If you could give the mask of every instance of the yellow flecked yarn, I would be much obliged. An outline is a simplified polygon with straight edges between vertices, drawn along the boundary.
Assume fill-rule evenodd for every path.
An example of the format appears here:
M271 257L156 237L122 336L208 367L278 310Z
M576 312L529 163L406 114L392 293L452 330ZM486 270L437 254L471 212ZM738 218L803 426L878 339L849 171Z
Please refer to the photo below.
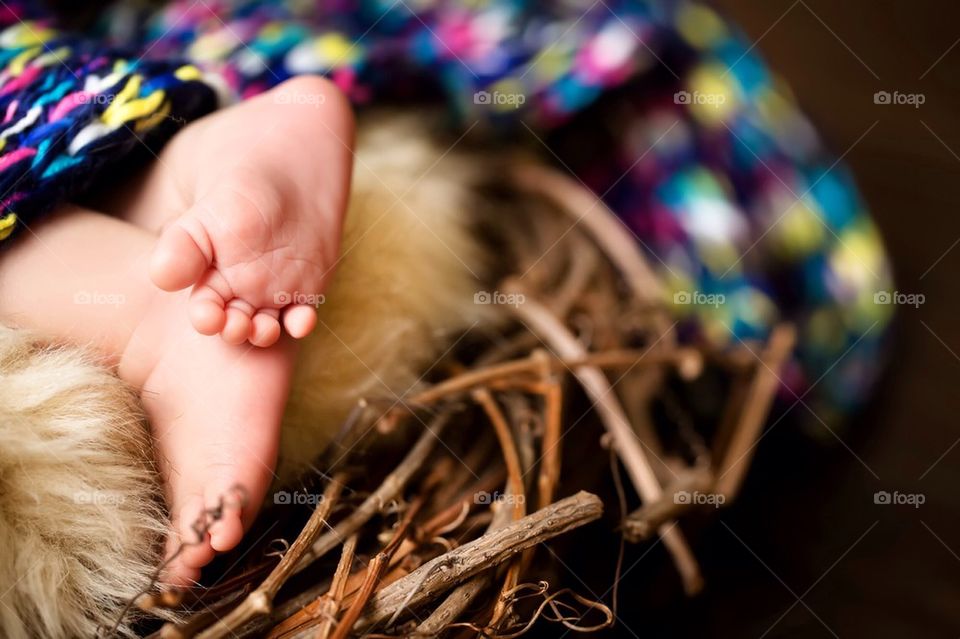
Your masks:
M11 76L16 77L22 74L27 64L41 52L43 48L36 46L25 50L13 58L9 64L8 69Z
M105 111L102 117L102 121L108 125L117 125L155 113L161 106L165 98L165 92L160 89L143 98L132 100L122 104L115 103Z
M15 227L17 222L17 217L15 213L11 212L0 218L0 240L6 239L11 234Z
M201 78L201 72L196 66L190 65L185 65L178 68L174 73L176 78L182 81L193 81Z
M139 93L141 82L141 76L137 75L133 75L127 82L123 89L115 96L114 100L108 107L101 116L101 120L105 123L112 123L116 122L116 118L115 114L126 102L130 100Z
M710 8L699 4L691 3L683 6L679 11L677 17L677 27L679 32L689 43L700 49L705 49L717 42L728 37L728 30L722 19Z
M169 102L165 102L158 111L138 122L135 127L135 131L138 133L151 129L157 125L170 114L170 106Z

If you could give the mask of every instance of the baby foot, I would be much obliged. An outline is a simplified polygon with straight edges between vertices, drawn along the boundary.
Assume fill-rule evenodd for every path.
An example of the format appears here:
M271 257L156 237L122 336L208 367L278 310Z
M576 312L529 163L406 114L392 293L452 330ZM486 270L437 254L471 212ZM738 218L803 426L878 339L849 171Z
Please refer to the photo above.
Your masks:
M168 540L168 557L183 544L183 550L167 565L163 582L177 586L186 586L198 579L200 571L217 553L233 549L252 522L274 475L281 419L288 393L294 355L294 343L287 337L268 348L231 345L222 340L211 340L194 331L186 314L187 294L169 295L157 293L142 323L134 330L120 364L120 376L135 382L140 381L141 395L153 433L165 484L174 533ZM200 538L193 526L203 519L204 510L223 507L216 520Z
M168 543L171 555L184 542L187 548L170 564L166 581L180 586L191 582L215 553L234 547L252 521L272 480L282 415L286 404L297 342L285 335L267 349L233 344L200 335L190 324L187 312L190 294L186 291L170 294L159 291L150 281L147 264L157 236L122 220L72 206L64 207L31 229L32 233L7 249L0 262L0 319L59 341L89 345L132 387L138 390L150 423L174 529ZM206 508L215 508L223 501L224 508L217 522L199 540L191 528ZM113 298L108 302L90 302L88 291L101 291Z
M230 345L246 342L265 347L277 342L282 326L293 337L304 337L316 324L316 309L337 258L352 164L353 121L349 106L331 83L319 77L300 77L288 81L269 92L199 120L177 135L163 152L158 165L173 175L181 204L179 216L165 228L152 255L150 275L157 286L170 292L192 287L188 314L196 330L206 335L220 334Z

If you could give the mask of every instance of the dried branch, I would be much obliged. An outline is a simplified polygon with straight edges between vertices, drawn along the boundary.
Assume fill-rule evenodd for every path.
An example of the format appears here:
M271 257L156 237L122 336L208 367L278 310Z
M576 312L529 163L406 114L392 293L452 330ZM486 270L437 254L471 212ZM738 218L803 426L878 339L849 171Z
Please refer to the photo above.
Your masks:
M492 582L494 575L492 569L479 574L460 585L451 592L417 628L413 635L431 637L442 631L449 624L454 621L487 586ZM504 527L511 521L512 511L505 508L496 508L486 532L489 533ZM505 492L509 495L509 488L505 488Z
M691 500L677 498L684 493L705 492L710 490L713 480L713 474L704 468L685 472L674 482L667 486L659 499L645 505L627 516L622 522L622 531L625 538L634 543L650 539L666 523L675 519L694 505Z
M666 296L659 279L638 250L636 239L619 218L592 192L554 169L539 164L525 163L514 165L512 172L513 180L520 188L539 195L552 203L575 219L575 224L582 224L622 272L635 298L649 305L662 304Z
M661 497L662 489L644 450L640 445L607 379L597 367L581 365L573 369L574 375L581 383L593 402L600 416L612 437L614 447L624 464L636 490L647 503L655 502ZM525 303L516 307L514 311L531 329L535 331L562 357L569 359L583 357L585 351L568 329L514 280L506 280L500 288L509 293L525 294ZM702 580L698 566L681 531L674 524L663 524L659 532L681 575L687 593L697 593L702 586Z
M333 627L334 617L339 610L343 600L345 588L353 563L357 541L357 535L353 533L344 545L340 560L337 567L328 593L321 597L319 615L322 620L316 634L316 639L327 639Z
M493 578L493 571L486 571L472 578L455 588L416 629L413 635L417 637L435 637L457 619L484 589L489 586Z
M544 389L543 395L544 401L544 431L542 445L543 457L538 478L538 509L544 507L553 501L553 494L560 477L561 460L562 412L562 392L560 383L549 367L548 356L544 350L539 349L532 354L543 362L541 373Z
M525 507L523 475L518 451L509 426L506 421L501 410L488 390L484 388L480 388L473 391L474 400L482 406L494 428L496 435L501 447L507 469L508 489L513 503L511 503L514 521L521 518L525 515Z
M597 496L585 492L580 492L468 543L428 562L412 573L385 588L372 598L365 616L358 621L354 628L360 632L381 624L405 608L416 608L437 597L455 585L489 568L500 564L526 549L599 518L602 513L602 503Z
M792 353L797 334L792 325L782 324L775 327L757 365L753 380L747 390L739 421L733 431L725 454L716 471L717 478L715 490L730 500L734 498L746 474L756 444L764 425L776 392L780 385L779 373Z
M563 357L549 356L549 367L552 372L562 372L582 366L589 365L602 369L642 369L648 367L674 366L685 380L696 378L702 370L703 358L697 349L680 347L668 349L625 349L588 353L582 350L574 357ZM438 401L505 378L528 375L532 381L540 374L543 364L540 357L531 356L525 358L487 366L468 371L437 384L413 396L409 403L427 406Z
M358 593L336 628L331 639L346 639L355 623L360 616L380 580L384 568L389 562L409 530L413 520L423 503L422 497L414 501L405 513L392 538L385 548L374 557L368 565L366 575Z
M354 533L381 509L384 504L397 497L415 473L422 468L440 435L451 419L451 411L444 411L434 418L403 460L384 480L380 486L353 512L330 531L315 541L296 567L295 572L298 572L314 561L328 552L346 538Z
M512 518L515 522L525 515L525 492L519 455L510 429L499 407L488 390L484 388L479 388L473 391L473 397L484 409L493 426L501 446L508 473L507 487L512 513ZM505 593L510 592L516 587L519 577L520 564L514 561L508 569L500 595L497 599L490 625L496 627L507 610Z
M319 503L301 532L287 551L279 563L261 585L249 595L240 605L199 635L197 639L221 639L229 635L254 617L269 614L272 609L274 599L278 591L294 573L297 566L327 524L327 519L339 497L347 477L345 473L338 473L332 479L325 490Z

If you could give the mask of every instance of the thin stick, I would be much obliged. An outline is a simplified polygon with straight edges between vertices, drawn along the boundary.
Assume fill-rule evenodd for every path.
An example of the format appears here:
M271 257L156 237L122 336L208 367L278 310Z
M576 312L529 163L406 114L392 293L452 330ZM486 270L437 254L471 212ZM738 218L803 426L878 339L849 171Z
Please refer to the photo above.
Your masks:
M458 462L454 463L454 457L443 457L452 463L451 467L458 470L468 469L476 474L489 467L488 459L493 452L496 445L493 437L483 436L474 441ZM434 493L433 503L446 505L458 501L464 488L476 476L470 472L457 472L448 474L443 484L437 487ZM482 477L489 478L489 472L484 472ZM497 481L498 485L503 482Z
M774 328L754 374L754 377L747 391L739 421L733 431L725 454L717 469L716 491L731 500L735 497L750 465L754 448L762 430L777 390L780 385L779 372L792 353L797 333L791 324L780 324Z
M355 623L368 602L381 578L384 567L389 564L390 560L409 530L413 520L423 503L422 497L415 500L406 511L400 523L386 547L369 562L365 578L359 592L342 618L330 639L346 639Z
M260 586L246 597L243 602L224 617L216 621L210 628L198 635L198 639L220 639L227 636L254 617L265 615L271 613L274 598L279 590L294 573L295 568L326 525L327 519L341 493L347 477L346 473L336 473L325 490L319 503L301 532L283 556L280 562Z
M689 495L698 491L702 492L711 490L713 478L711 472L705 469L685 471L680 478L666 488L661 498L644 506L626 516L622 524L623 535L628 541L636 543L651 538L664 523L674 519L695 505L691 499L677 498L685 494Z
M427 426L425 431L397 467L386 477L378 488L349 516L337 524L333 529L316 540L297 566L295 572L298 572L339 544L344 539L354 533L381 509L383 505L398 496L414 474L422 468L440 435L449 422L451 415L449 411L445 411L433 419Z
M538 455L535 449L535 434L542 432L543 417L535 413L531 403L531 399L523 392L518 392L514 388L501 393L498 397L508 421L511 425L514 434L524 476L531 472L535 465ZM490 386L489 390L496 392L494 388Z
M458 618L473 601L491 582L493 578L493 571L487 571L476 576L456 587L431 613L429 617L420 624L412 635L425 638L436 636L453 621Z
M549 357L550 371L559 372L585 365L605 369L640 368L673 365L686 380L696 378L702 370L703 358L698 350L682 347L667 349L621 349L594 353L580 352L576 357ZM439 400L506 377L524 375L536 376L544 365L539 358L531 356L469 371L439 383L413 396L409 403L424 405L429 405Z
M439 633L460 615L470 604L492 581L494 577L494 570L488 570L477 575L455 588L433 611L428 618L421 623L413 634L417 636L433 636ZM506 508L496 509L486 532L488 533L506 526L511 520L511 514ZM509 493L509 489L505 487L505 492Z
M320 608L321 624L316 633L316 639L327 639L332 629L335 616L341 605L347 580L350 574L358 538L356 534L352 534L345 544L328 593L323 596Z
M252 583L247 587L239 591L236 597L230 598L225 602L218 602L210 606L204 605L204 609L194 614L181 623L167 622L155 633L156 639L187 639L192 637L226 613L252 588Z
M524 489L520 459L510 428L502 412L489 391L484 388L479 388L473 391L473 397L483 408L493 426L502 450L507 470L508 489L513 502L512 507L513 519L517 520L523 517L525 509Z
M473 363L476 368L482 368L496 363L500 363L520 353L528 352L539 345L539 341L536 336L526 331L522 331L515 334L498 342L477 357Z
M526 549L597 519L602 515L602 502L597 496L582 491L527 516L500 529L493 531L428 562L413 572L378 592L370 601L366 614L354 625L354 630L361 631L385 622L406 607L416 608L437 597L455 585L507 560Z
M553 501L553 493L559 480L561 464L562 408L562 393L560 384L550 369L546 351L539 349L532 354L543 362L541 374L545 388L543 395L544 401L544 431L542 443L543 457L538 478L538 509L544 507Z
M525 515L525 493L519 456L511 430L504 417L502 412L489 391L483 387L473 390L473 397L484 409L493 426L501 446L508 473L508 495L512 502L512 520L520 520ZM501 592L496 601L490 626L495 627L506 612L506 593L512 592L518 583L520 564L515 560L510 566L505 577Z
M569 255L574 257L568 261L567 271L563 281L555 287L556 293L551 301L551 309L560 317L566 317L574 306L581 301L584 291L592 278L597 275L599 258L596 248L581 233L573 232L568 237L571 245L567 250Z
M430 538L439 533L440 530L460 519L465 517L477 502L476 496L483 492L492 492L503 483L503 469L499 467L486 472L480 479L473 483L463 495L444 509L434 515L421 526L418 535L422 538Z
M579 366L573 369L574 374L594 403L597 411L612 438L614 447L623 462L635 488L645 503L653 503L661 497L662 489L644 450L639 443L609 382L600 370L591 366ZM538 333L561 357L572 359L584 356L585 350L564 325L513 280L507 280L501 284L501 291L525 294L525 303L516 307L515 312L530 328ZM683 581L686 592L692 594L698 592L702 585L699 567L680 529L671 522L660 526L659 532L672 556Z
M584 226L624 275L636 298L648 304L661 304L666 297L659 279L638 251L636 239L626 230L623 222L593 193L554 169L536 164L523 163L514 166L512 172L513 181L524 190L540 195L574 218L576 223Z

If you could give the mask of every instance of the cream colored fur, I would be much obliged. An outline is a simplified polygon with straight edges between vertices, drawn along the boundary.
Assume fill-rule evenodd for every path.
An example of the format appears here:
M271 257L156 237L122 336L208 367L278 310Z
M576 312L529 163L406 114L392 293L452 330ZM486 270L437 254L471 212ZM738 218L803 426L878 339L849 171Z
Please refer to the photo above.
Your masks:
M75 349L44 347L25 332L0 327L0 568L0 635L14 639L33 637L92 637L99 624L112 622L121 604L146 586L157 559L157 544L165 527L147 433L134 395L113 374Z
M76 349L43 347L23 332L0 328L0 636L18 639L25 637L88 637L115 619L125 600L144 588L159 558L158 540L166 524L146 432L136 400L117 378ZM433 145L415 120L390 118L362 131L341 265L320 309L320 325L303 349L283 430L279 473L284 481L293 480L323 450L359 397L392 398L410 389L456 335L481 320L483 307L472 304L480 271L478 247L469 227L470 187L480 170L467 159Z

